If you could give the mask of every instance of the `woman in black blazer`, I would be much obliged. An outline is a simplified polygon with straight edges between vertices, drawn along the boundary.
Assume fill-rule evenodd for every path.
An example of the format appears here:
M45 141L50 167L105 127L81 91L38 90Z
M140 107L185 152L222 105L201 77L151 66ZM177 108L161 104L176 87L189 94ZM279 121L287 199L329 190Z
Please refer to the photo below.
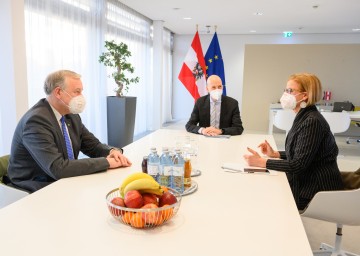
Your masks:
M337 162L338 148L333 135L327 122L316 108L315 103L321 99L322 91L321 82L315 75L306 73L293 74L289 77L285 91L280 101L284 109L292 109L296 114L293 125L286 138L285 147L285 151L275 151L266 140L258 146L262 153L271 158L279 158L277 159L269 159L261 157L257 152L249 148L248 149L252 154L243 156L250 166L265 167L269 169L286 172L295 201L299 210L303 210L308 204L315 194L320 191L343 190L343 184Z

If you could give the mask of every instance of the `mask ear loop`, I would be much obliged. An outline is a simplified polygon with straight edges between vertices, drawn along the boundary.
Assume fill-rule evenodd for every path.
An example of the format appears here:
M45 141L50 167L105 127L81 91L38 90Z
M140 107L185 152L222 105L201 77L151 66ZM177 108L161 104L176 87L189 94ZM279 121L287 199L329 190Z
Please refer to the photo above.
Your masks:
M303 101L300 103L300 108L305 108L307 106L307 102ZM305 93L307 92L303 92L301 93Z

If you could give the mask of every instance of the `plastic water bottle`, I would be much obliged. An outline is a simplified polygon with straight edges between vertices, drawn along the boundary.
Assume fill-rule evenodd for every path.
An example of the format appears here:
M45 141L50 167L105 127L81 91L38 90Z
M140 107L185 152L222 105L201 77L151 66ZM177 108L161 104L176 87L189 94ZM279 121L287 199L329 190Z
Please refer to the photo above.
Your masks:
M171 188L172 188L176 190L180 193L183 193L184 191L184 167L185 163L184 159L181 154L181 150L180 149L176 149L175 151L175 155L173 159L173 174L171 178Z
M160 157L160 177L159 181L160 185L167 186L165 187L170 187L173 165L171 157L169 153L169 149L166 147L164 147L163 150L162 154Z
M150 175L157 181L159 181L159 171L160 161L159 156L155 147L151 147L151 152L148 157L147 167L147 171L149 175Z

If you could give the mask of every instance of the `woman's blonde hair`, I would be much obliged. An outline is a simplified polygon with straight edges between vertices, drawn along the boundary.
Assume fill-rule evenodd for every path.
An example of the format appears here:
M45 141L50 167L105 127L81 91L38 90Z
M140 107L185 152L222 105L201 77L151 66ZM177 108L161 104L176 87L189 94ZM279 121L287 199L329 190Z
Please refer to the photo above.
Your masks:
M321 100L322 94L322 87L321 83L319 79L316 75L309 73L298 73L290 76L288 80L292 80L296 82L299 86L299 90L302 92L306 92L308 97L308 99L306 103L306 106L315 105L315 103Z

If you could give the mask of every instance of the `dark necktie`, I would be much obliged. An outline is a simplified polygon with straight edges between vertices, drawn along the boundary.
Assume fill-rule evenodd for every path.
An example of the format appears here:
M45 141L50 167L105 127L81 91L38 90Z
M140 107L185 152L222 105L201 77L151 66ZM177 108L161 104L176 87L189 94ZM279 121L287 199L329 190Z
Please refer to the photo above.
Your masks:
M61 120L62 130L65 141L68 157L69 160L73 160L74 158L73 151L71 145L70 139L66 128L65 117L63 116L62 115Z

